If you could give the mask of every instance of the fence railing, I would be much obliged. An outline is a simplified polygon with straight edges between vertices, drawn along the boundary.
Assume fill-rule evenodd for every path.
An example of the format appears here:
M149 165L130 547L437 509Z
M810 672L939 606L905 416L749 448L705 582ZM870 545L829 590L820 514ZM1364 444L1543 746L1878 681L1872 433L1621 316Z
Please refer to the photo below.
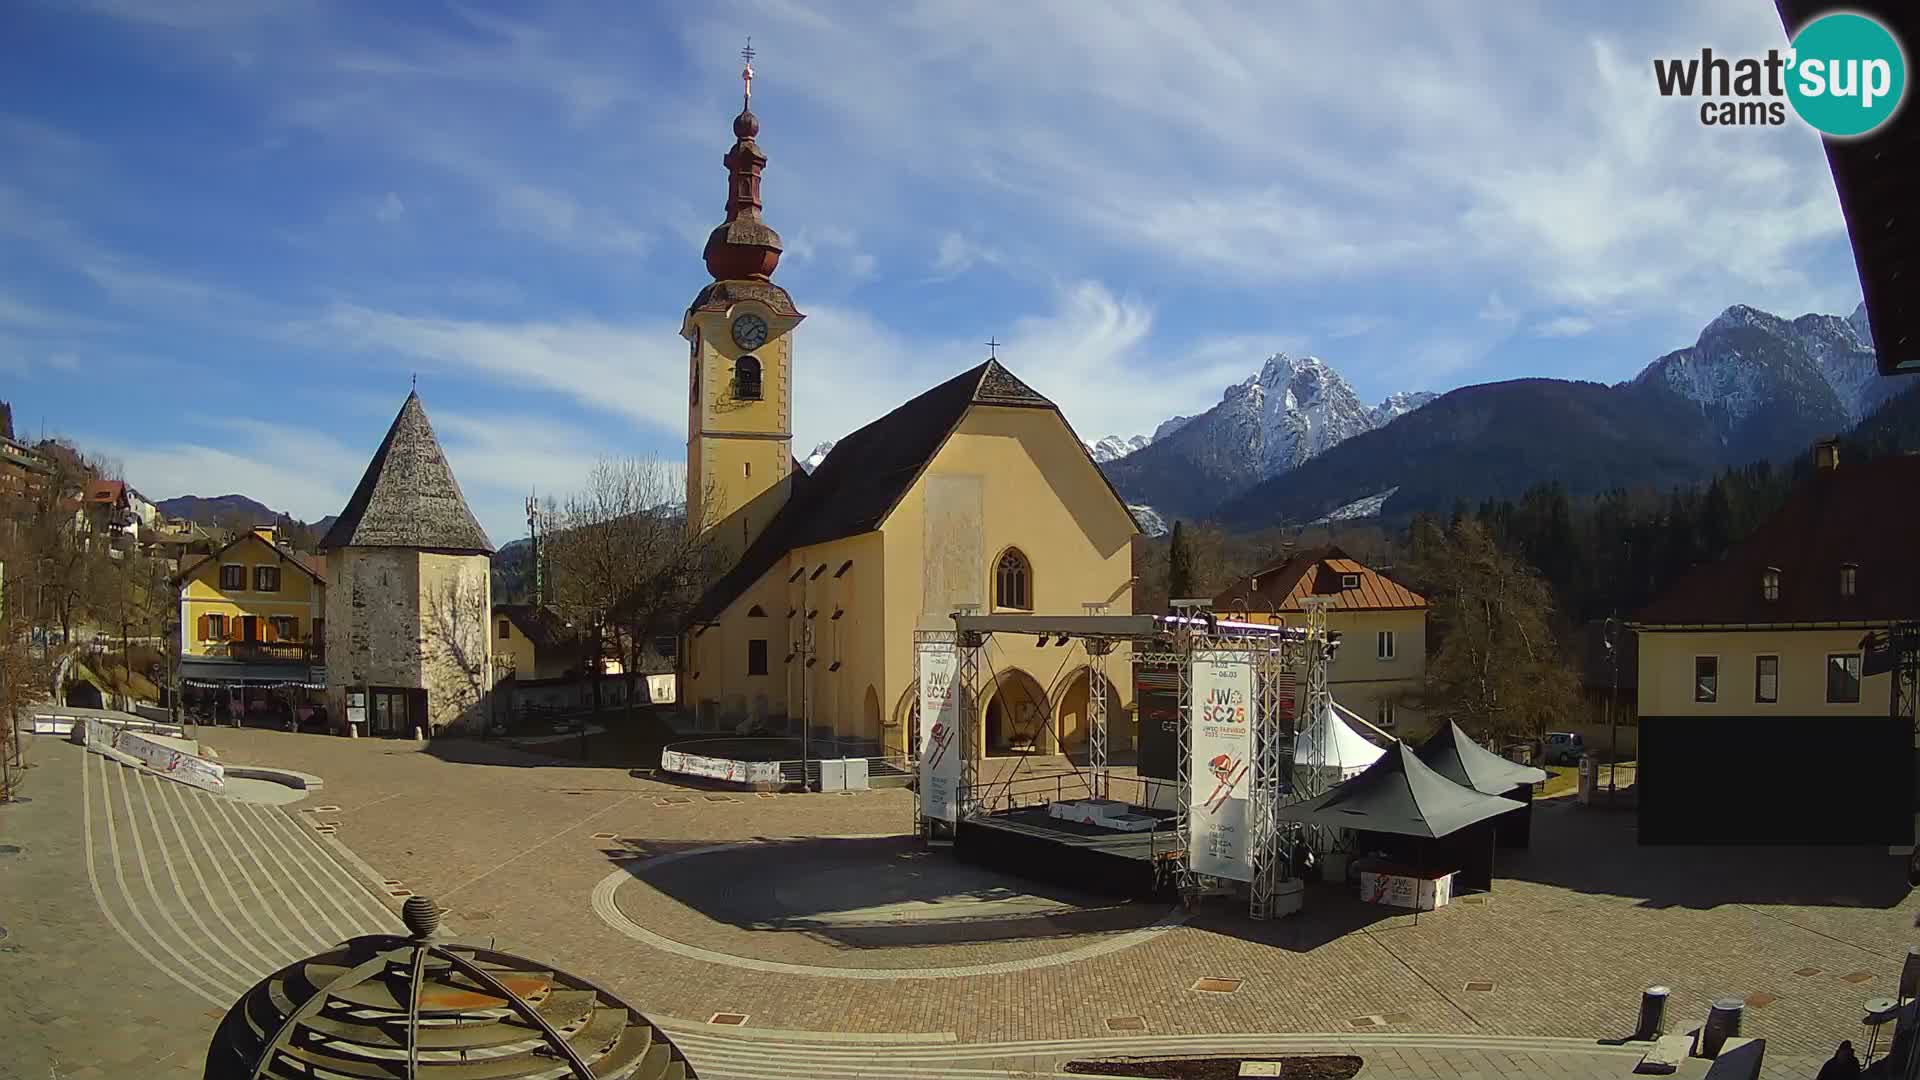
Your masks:
M1098 776L1086 769L1022 776L982 783L975 789L974 808L983 813L1047 806L1054 802L1092 798L1103 798L1127 803L1134 806L1173 808L1178 796L1177 782L1162 779L1108 772Z

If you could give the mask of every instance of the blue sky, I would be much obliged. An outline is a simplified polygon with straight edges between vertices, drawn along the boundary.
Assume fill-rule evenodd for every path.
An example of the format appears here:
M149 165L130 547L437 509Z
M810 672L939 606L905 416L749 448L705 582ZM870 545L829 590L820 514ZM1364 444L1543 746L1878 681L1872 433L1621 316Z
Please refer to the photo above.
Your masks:
M1083 438L1148 431L1170 414L1200 412L1277 350L1323 356L1367 398L1523 376L1622 380L1738 301L1784 314L1852 311L1859 288L1819 139L1806 127L1705 129L1692 105L1654 92L1652 57L1761 51L1786 39L1769 0L1564 4L1365 0L1271 4L1104 2L565 4L322 3L317 0L67 0L7 5L0 17L0 388L26 434L59 433L112 457L149 497L239 491L309 520L339 510L414 376L470 501L497 543L518 535L525 492L567 490L601 455L681 456L685 421L681 312L706 279L698 249L722 214L742 39L753 34L767 217L788 242L777 278L809 315L797 341L796 450L845 433L982 357L991 335L1011 368L1061 404Z

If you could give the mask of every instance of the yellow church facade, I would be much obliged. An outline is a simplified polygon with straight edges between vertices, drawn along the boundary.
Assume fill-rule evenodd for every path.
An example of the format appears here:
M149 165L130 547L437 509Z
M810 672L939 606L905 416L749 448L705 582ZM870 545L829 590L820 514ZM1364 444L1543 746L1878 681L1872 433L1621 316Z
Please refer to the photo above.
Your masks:
M780 253L780 237L760 219L758 122L748 107L735 121L726 221L708 238L705 263L713 278L687 310L681 333L689 344L688 510L690 527L706 531L725 570L696 607L679 654L684 698L704 730L727 731L753 725L834 740L850 757L912 753L916 723L915 632L952 630L955 610L1083 615L1091 606L1115 614L1131 613L1135 521L1058 408L993 358L957 375L839 441L810 475L792 457L792 386L805 317L771 276ZM988 757L1072 753L1085 745L1088 673L1084 650L999 635L983 653L974 745ZM1124 747L1132 692L1124 649L1108 656L1110 743Z

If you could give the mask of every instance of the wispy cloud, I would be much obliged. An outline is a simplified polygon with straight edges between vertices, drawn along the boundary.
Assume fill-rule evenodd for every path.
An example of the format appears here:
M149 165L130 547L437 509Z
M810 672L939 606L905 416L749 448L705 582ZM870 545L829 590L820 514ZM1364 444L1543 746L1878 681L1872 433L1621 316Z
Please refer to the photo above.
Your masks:
M1559 316L1545 321L1537 325L1532 332L1537 336L1566 338L1581 336L1591 332L1596 327L1592 320L1583 316Z

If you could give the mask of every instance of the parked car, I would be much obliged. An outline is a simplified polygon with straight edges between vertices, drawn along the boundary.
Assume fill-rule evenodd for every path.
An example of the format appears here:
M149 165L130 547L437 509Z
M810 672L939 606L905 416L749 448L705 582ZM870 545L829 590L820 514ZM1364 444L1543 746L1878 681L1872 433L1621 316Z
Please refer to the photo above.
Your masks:
M1543 741L1543 757L1546 764L1553 765L1576 765L1586 752L1583 737L1579 733L1562 732L1547 732Z

